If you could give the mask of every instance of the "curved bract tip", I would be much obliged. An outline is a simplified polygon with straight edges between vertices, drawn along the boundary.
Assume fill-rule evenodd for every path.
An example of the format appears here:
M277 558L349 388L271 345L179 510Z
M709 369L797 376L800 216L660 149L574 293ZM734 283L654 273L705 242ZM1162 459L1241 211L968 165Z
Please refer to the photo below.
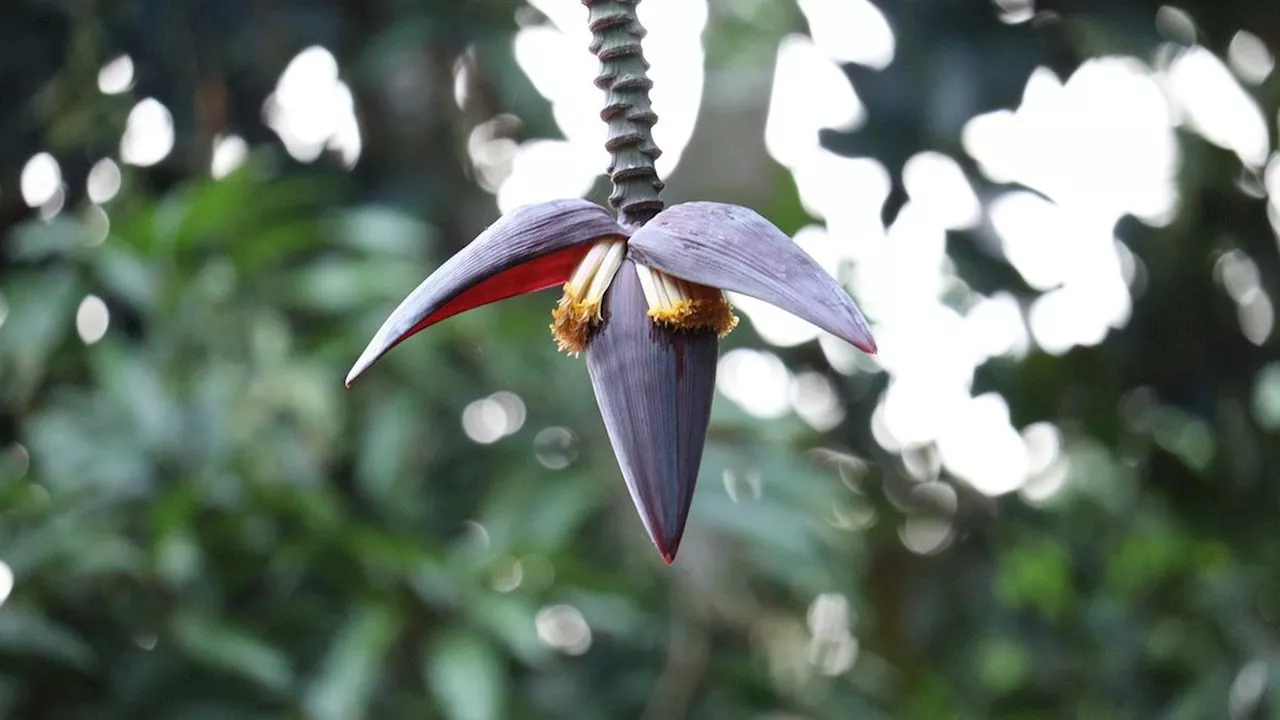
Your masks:
M785 310L841 338L867 353L874 354L877 347L864 317L847 292L781 230L754 211L739 206L712 202L692 202L671 206L633 234L629 242L629 257L635 262L655 268L677 278L758 298Z
M631 496L655 547L667 565L675 560L694 493L709 422L717 369L718 338L712 330L673 330L651 321L647 316L647 304L633 263L625 262L605 297L604 320L587 347L587 365L606 429Z
M492 302L560 285L566 281L593 241L601 237L625 236L625 232L608 212L598 205L582 199L567 199L520 207L504 215L435 271L401 302L385 321L349 372L345 381L348 388L370 366L398 344L423 329L459 313Z

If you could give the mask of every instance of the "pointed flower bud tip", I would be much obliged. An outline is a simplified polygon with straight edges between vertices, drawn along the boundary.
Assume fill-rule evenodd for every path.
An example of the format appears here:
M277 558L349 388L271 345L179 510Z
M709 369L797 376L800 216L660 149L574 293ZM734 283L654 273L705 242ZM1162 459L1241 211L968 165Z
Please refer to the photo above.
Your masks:
M587 365L606 430L630 494L655 548L667 563L674 561L695 489L710 418L718 356L718 341L715 333L705 329L674 329L647 317L648 303L641 286L641 275L629 261L624 264L604 300L604 319L587 346Z

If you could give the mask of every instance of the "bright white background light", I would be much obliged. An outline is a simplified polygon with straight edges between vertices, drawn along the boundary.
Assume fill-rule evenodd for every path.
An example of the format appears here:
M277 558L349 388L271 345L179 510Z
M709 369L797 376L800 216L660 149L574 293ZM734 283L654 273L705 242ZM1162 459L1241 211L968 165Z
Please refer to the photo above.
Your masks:
M215 140L211 162L211 174L213 178L218 179L223 178L241 166L247 157L248 153L248 145L241 137L234 135L220 137Z
M358 160L363 146L354 110L354 100L348 86L340 80L337 61L327 49L314 45L302 51L289 62L264 105L265 122L279 135L287 150L294 158L302 162L313 162L326 149L336 152L346 167L353 167Z
M604 95L592 84L600 63L589 53L590 35L586 23L586 8L579 3L566 3L559 0L531 0L531 4L549 18L552 24L520 28L513 45L516 60L539 93L550 102L555 119L565 139L533 139L516 147L508 175L497 190L498 207L504 212L523 204L585 195L609 161L603 147L607 127L598 118ZM654 141L663 151L656 163L659 174L668 178L675 170L693 132L701 102L704 80L702 34L708 15L706 0L647 0L638 7L639 19L646 29L645 56L651 65L649 75L655 84L650 97L659 121L653 129Z
M109 327L109 311L103 300L95 295L88 295L82 301L77 310L75 321L77 332L82 341L87 345L93 345L102 339Z
M116 163L110 158L104 158L93 165L88 174L86 183L87 194L91 202L101 205L106 203L113 199L120 190L122 183L122 177L120 169Z
M13 590L15 579L12 570L8 564L0 560L0 607L7 600Z
M140 166L150 166L159 163L171 152L175 139L172 115L166 107L154 98L146 98L135 105L128 117L124 134L121 141L121 159L128 164Z
M20 187L24 200L29 207L37 207L43 205L53 199L60 189L62 180L60 167L56 160L48 153L42 152L32 157L23 168L20 178Z
M101 92L108 95L119 94L125 92L131 88L134 76L134 66L131 58L127 55L121 55L104 65L100 70L98 76L98 87Z

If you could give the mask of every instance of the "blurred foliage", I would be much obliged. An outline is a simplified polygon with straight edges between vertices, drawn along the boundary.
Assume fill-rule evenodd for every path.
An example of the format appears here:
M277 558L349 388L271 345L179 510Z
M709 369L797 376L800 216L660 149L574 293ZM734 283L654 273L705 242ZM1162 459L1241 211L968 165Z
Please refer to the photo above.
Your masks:
M664 569L649 546L620 480L581 363L557 355L544 330L552 298L514 301L456 318L402 346L351 393L341 387L346 368L401 295L494 216L493 199L476 185L464 148L468 129L504 111L523 118L522 136L556 135L549 110L511 58L510 37L529 10L513 0L347 0L232 3L215 0L9 0L0 30L0 464L0 556L16 580L0 607L0 717L19 718L614 718L1276 717L1280 712L1280 484L1280 372L1274 339L1258 348L1240 335L1233 303L1215 284L1212 265L1225 248L1244 247L1273 298L1280 287L1280 262L1261 198L1241 190L1235 156L1183 135L1182 212L1167 229L1125 223L1118 232L1150 271L1129 325L1097 347L986 364L974 390L1002 392L1017 427L1048 420L1063 428L1073 481L1048 504L986 498L942 475L958 501L956 542L925 556L904 548L899 528L930 516L913 469L937 460L882 452L868 422L883 376L833 371L814 343L780 352L789 367L825 374L849 411L840 426L820 434L793 416L763 422L720 398L690 527L677 566ZM882 73L848 67L871 120L861 131L825 138L838 152L879 157L894 174L919 149L959 150L960 123L977 112L1016 105L1030 69L1044 64L1064 73L1099 52L1151 52L1157 2L1044 2L1035 22L1007 26L984 1L880 2L897 35L898 60ZM365 149L350 173L329 157L308 166L291 161L261 118L262 104L290 57L317 42L333 51L355 96ZM155 168L125 168L123 189L102 214L83 194L89 167L117 150L127 111L139 97L157 97L175 114L175 150ZM753 24L723 1L714 3L706 38L713 63L772 51L783 33L804 28L791 3L765 3ZM1206 46L1221 55L1237 29L1249 28L1280 52L1280 11L1269 1L1185 1ZM972 287L1031 295L1003 261L985 252L981 230L950 234L949 251ZM58 158L67 198L58 217L41 220L16 191L23 163L45 149ZM459 421L468 405L502 390L520 397L521 426L491 445L471 442ZM208 173L213 138L231 131L255 148L247 164L217 182ZM77 306L92 293L111 311L107 335L87 347L76 335ZM121 52L138 68L129 94L99 94L97 69ZM453 103L454 61L471 47L476 69L466 110ZM1275 140L1280 72L1255 89ZM850 623L850 637L818 632L832 618ZM759 344L745 326L727 346Z

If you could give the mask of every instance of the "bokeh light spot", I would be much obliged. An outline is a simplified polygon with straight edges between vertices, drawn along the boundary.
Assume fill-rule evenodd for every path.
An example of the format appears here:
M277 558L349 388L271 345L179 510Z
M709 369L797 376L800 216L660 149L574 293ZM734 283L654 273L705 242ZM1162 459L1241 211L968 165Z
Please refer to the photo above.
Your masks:
M579 656L589 651L592 640L591 630L581 612L574 607L566 604L543 607L536 615L535 625L538 636L547 644L568 655Z
M519 146L509 135L514 133L519 125L518 119L510 115L500 115L478 125L470 133L467 143L468 154L477 172L480 185L489 192L496 193L500 191L504 183L511 174Z
M1000 21L1010 25L1022 23L1031 20L1035 13L1035 9L1032 0L994 0Z
M522 400L513 393L502 391L468 404L462 413L462 424L464 431L471 440L480 444L490 444L517 431L523 426L526 416L526 409Z
M866 121L866 111L841 68L820 50L809 37L793 33L783 38L779 46L765 132L765 144L770 155L781 164L794 168L819 149L818 132L825 128L852 130Z
M1270 672L1266 660L1253 660L1246 664L1237 674L1230 687L1228 695L1228 708L1230 716L1233 720L1242 720L1253 716L1267 686Z
M773 419L783 417L790 408L790 395L791 375L784 363L777 356L770 353L743 348L737 348L727 353L720 359L717 374L717 386L722 393L749 414L766 419Z
M134 63L129 55L120 55L102 66L97 77L98 88L103 94L111 95L123 93L130 89L133 83L134 75Z
M859 644L851 631L851 609L846 597L837 593L822 593L810 604L807 615L808 626L811 637L807 650L807 659L824 675L832 677L843 674L851 668L856 660Z
M101 205L111 201L120 191L122 184L122 176L119 166L110 158L103 158L94 164L87 175L86 184L87 195L91 202Z
M565 140L532 139L517 146L509 170L497 191L499 208L504 212L521 205L564 197L577 197L586 194L608 163L603 144L607 127L598 120L603 97L592 81L600 66L588 50L590 42L586 9L578 3L565 3L560 0L531 0L530 4L551 20L551 24L532 24L519 28L512 45L516 61L540 94L551 103L552 113ZM704 76L702 33L709 15L706 0L648 0L638 7L639 19L646 29L645 56L650 65L649 76L654 82L650 100L660 120L653 128L654 141L663 151L655 164L660 176L671 177L693 133L702 99Z
M1233 71L1244 81L1251 84L1261 84L1274 69L1275 59L1263 41L1255 34L1243 30L1236 33L1229 44L1227 53L1228 63Z
M845 416L845 412L837 396L835 387L827 377L819 373L808 371L797 374L791 386L791 404L797 415L805 422L818 431L828 431L838 426Z
M861 64L876 69L883 69L893 61L895 50L895 37L884 14L874 5L866 0L799 0L800 9L807 18L809 29L815 45L836 62Z
M90 294L83 299L78 308L75 319L76 330L81 340L87 345L93 345L102 339L109 327L110 314L105 302L97 296Z
M10 566L0 559L0 606L3 605L10 595L13 589L15 581L14 575Z
M1255 381L1252 399L1253 412L1255 419L1262 428L1273 431L1280 428L1280 362L1273 362L1260 371Z
M545 428L536 435L534 441L534 450L539 463L548 469L561 470L569 467L576 458L578 453L578 440L576 434L568 428L556 426Z
M126 128L121 140L120 153L122 161L128 164L139 166L152 166L165 159L173 148L175 139L173 118L169 110L155 98L146 98L137 103L130 112L126 122Z
M362 151L362 141L355 114L354 99L348 86L340 80L337 61L328 50L320 46L312 46L305 49L292 59L280 76L275 89L264 102L264 114L267 125L278 134L291 156L302 162L313 162L326 149L336 152L346 168L354 167Z
M21 479L29 472L31 457L29 452L23 444L15 442L9 445L0 456L0 470L11 479Z
M491 537L486 527L482 524L474 520L470 520L463 523L464 533L466 539L469 543L482 550L487 550L491 545Z
M62 180L61 169L56 159L48 152L41 152L31 157L23 168L20 177L20 189L24 200L30 208L44 205L53 199L60 189Z
M913 553L920 555L933 555L941 552L949 546L954 533L954 525L951 519L926 515L913 515L905 519L899 531L899 537L904 546Z
M1181 44L1189 46L1195 44L1197 33L1195 24L1189 14L1182 9L1167 5L1158 8L1154 20L1156 28L1165 38Z
M1260 346L1264 345L1270 336L1274 327L1275 313L1274 307L1269 297L1260 287L1247 293L1240 300L1238 306L1238 317L1241 330L1247 340L1255 345Z
M939 432L938 447L946 469L987 496L996 496L1018 490L1027 479L1030 461L1027 448L1020 434L1011 426L1008 405L1002 396L996 393L988 393L971 399L950 416Z
M494 568L492 586L495 591L502 593L509 593L519 588L524 579L524 567L520 559L511 556L507 556L499 561Z
M919 204L922 209L947 229L956 230L974 227L980 218L981 208L977 197L962 169L954 159L944 154L932 151L926 151L917 154L908 160L903 169L903 183L912 201Z
M1270 146L1268 130L1261 110L1257 103L1239 84L1219 58L1206 48L1192 47L1180 51L1170 64L1167 74L1172 93L1179 102L1191 127L1212 143L1235 152L1246 165L1259 168L1266 161Z
M211 162L211 176L216 179L220 179L230 174L242 165L247 158L249 149L245 140L237 135L230 135L215 139Z
M505 415L501 407L495 402L487 398L470 403L464 410L462 417L462 424L464 431L472 441L482 444L489 444L495 442L503 436L505 428Z
M102 207L95 205L91 205L84 210L82 222L85 230L86 236L85 242L87 246L92 247L100 245L106 240L110 233L111 226L110 217Z
M1021 357L1027 352L1029 341L1028 331L1018 300L1010 293L1001 291L987 298L983 298L973 305L965 316L965 322L979 355L986 359L1001 357Z

